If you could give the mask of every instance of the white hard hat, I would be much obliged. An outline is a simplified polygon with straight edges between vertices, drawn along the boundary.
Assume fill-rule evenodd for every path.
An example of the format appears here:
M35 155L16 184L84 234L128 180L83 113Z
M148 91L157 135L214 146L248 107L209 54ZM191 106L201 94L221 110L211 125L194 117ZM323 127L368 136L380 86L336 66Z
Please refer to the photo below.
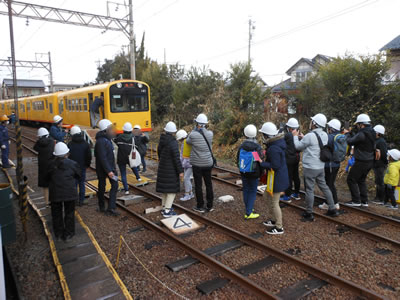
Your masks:
M80 134L82 132L80 128L81 127L74 125L76 126L74 126L71 128L70 133L71 135Z
M252 124L248 125L244 128L244 135L249 138L255 138L257 134L257 130L256 126L255 126Z
M178 140L185 139L187 136L187 132L184 130L183 129L179 130L176 134L176 139Z
M341 123L340 121L336 119L333 119L331 120L326 124L330 127L338 131L340 131L341 127Z
M99 121L98 126L101 132L102 131L103 131L109 128L112 124L112 122L107 119L103 119Z
M286 124L287 127L294 128L299 128L299 124L297 119L295 118L290 118Z
M137 124L132 128L141 130L141 126Z
M382 135L386 134L385 133L385 129L384 126L380 125L376 125L373 129L374 129L374 131Z
M47 136L49 135L49 133L47 129L43 127L42 127L38 129L37 137L38 135L38 137Z
M370 117L366 114L361 114L359 115L358 115L355 123L357 124L358 123L369 124L371 122Z
M58 114L57 116L56 114L53 118L54 123L58 123L64 119L60 116Z
M197 123L202 124L208 124L208 119L206 115L202 113L200 114L199 114L195 120Z
M315 123L320 127L325 127L327 122L327 119L325 115L321 113L319 113L317 114L311 118L314 122Z
M123 131L126 132L132 132L133 128L132 129L132 124L128 122L126 122L123 126Z
M260 132L269 136L273 136L277 135L279 131L276 126L276 125L271 122L267 122L263 124L261 129L259 130Z
M173 133L177 132L177 130L176 126L174 122L171 121L167 123L164 129L166 132Z
M390 156L396 161L400 160L400 151L396 149L392 149L388 151L388 155Z
M66 144L62 142L59 142L55 145L53 155L59 157L61 157L69 153L69 149L67 145Z

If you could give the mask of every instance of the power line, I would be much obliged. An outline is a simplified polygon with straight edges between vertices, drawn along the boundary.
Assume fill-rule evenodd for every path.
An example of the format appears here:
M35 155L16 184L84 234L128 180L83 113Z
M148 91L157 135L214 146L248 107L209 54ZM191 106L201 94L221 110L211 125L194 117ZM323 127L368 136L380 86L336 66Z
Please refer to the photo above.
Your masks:
M161 9L158 11L154 13L148 17L137 23L136 25L141 25L145 23L152 18L156 16L169 8L174 5L178 2L179 2L179 0L175 0L175 1L165 6Z

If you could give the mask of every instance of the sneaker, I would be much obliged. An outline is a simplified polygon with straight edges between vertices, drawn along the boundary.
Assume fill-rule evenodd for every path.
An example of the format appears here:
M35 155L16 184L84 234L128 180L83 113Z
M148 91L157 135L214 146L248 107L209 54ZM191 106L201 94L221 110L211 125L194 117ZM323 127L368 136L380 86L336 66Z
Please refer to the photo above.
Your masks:
M361 206L364 207L368 207L369 206L368 203L361 203Z
M275 227L276 222L271 220L267 220L262 223L264 226L271 227Z
M285 195L285 196L280 197L280 200L283 201L287 203L291 203L291 198L290 197Z
M340 205L341 204L337 203L335 205L336 210L339 210L340 209Z
M252 211L252 213L248 215L247 214L243 217L246 219L255 219L259 217L260 215L256 213L253 213Z
M298 193L293 193L290 197L295 200L301 200L301 198Z
M274 227L272 228L271 228L267 230L266 231L267 234L274 235L279 235L284 233L284 232L283 228L280 228Z
M320 209L327 210L329 209L329 205L328 207L327 203L324 203L318 206Z
M337 210L335 209L333 210L328 210L326 214L324 215L332 217L337 217L339 214Z
M74 236L74 234L69 234L71 235L66 235L64 239L65 242L67 243L71 241Z
M383 205L386 207L391 207L392 206L391 203L388 202Z
M125 195L129 195L129 191L125 191Z
M390 207L389 205L389 209L394 209L392 210L397 209L398 209L398 205L394 205L396 206L391 205Z
M350 201L351 202L346 202L345 205L353 207L360 207L361 205L361 203L358 203Z
M190 199L196 198L195 197L194 193L191 193L190 195Z
M148 170L144 169L141 171L142 174L146 172Z
M384 203L378 199L374 199L376 200L372 200L371 202L377 205L384 205Z
M185 196L180 198L181 201L186 201L191 200L191 198L190 194L185 194Z
M203 208L199 208L196 206L192 208L194 209L193 210L200 213L204 213L207 211Z
M103 213L107 212L106 211L104 207L99 207L101 208L97 208L97 211Z
M206 212L211 212L215 210L212 206L211 208L206 208L206 210L205 208Z
M306 222L312 222L314 221L314 217L312 213L309 213L305 212L302 215L302 217L301 221Z
M109 210L105 213L109 216L118 216L121 214L117 212L118 211L113 210Z
M138 178L137 181L140 182L143 180L140 178Z
M172 209L165 209L161 211L161 214L164 216L162 217L169 218L177 215L175 211Z

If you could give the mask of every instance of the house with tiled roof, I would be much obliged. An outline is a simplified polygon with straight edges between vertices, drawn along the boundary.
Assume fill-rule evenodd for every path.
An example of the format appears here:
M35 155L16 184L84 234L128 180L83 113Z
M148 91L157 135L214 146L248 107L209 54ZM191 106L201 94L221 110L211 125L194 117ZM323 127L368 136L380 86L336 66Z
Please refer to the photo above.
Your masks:
M17 91L18 97L33 96L43 94L45 91L45 85L43 80L35 80L21 79L17 79ZM14 96L14 88L13 79L3 79L1 93L1 99L12 99Z
M380 51L385 51L386 53L386 58L387 60L390 64L390 68L385 77L385 80L388 81L400 80L400 35L399 35L380 49Z

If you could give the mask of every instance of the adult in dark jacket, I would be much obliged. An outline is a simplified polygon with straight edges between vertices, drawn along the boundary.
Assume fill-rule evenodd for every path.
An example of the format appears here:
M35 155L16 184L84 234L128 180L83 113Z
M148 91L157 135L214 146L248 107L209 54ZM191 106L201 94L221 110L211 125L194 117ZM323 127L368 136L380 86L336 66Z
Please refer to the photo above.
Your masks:
M44 198L47 205L49 204L49 182L46 178L50 161L53 157L55 142L53 138L49 136L49 133L47 129L42 127L38 129L38 139L34 145L33 149L38 152L38 186L42 188L44 193Z
M241 175L243 190L243 199L245 206L245 212L244 219L254 219L259 217L259 214L255 213L253 209L257 194L257 190L259 179L261 175L261 171L260 162L254 160L250 168L248 172L243 171L249 169L245 164L248 163L248 159L246 159L246 155L247 156L253 157L253 152L257 152L260 159L263 157L262 153L262 149L256 140L257 130L254 125L250 124L244 128L244 134L247 138L240 146L237 153L237 164L239 168L239 171L242 170ZM240 158L242 153L242 159Z
M162 215L167 218L176 215L172 208L172 205L176 195L176 193L180 192L180 177L183 178L183 168L180 159L180 155L178 143L174 136L177 131L175 123L169 121L164 128L165 133L161 134L157 150L158 154L159 162L157 174L156 189L157 192L162 193Z
M75 203L78 199L76 180L79 180L81 171L79 165L74 161L67 158L69 150L66 144L60 142L56 144L53 154L57 157L49 163L49 166L46 178L49 182L49 196L51 204L51 209L53 228L56 239L58 240L62 238L67 241L73 237L75 233L75 218L74 214L75 208Z
M291 199L300 200L299 192L300 190L299 164L300 160L300 152L296 150L293 138L292 131L299 128L299 124L296 118L290 118L286 124L285 129L285 136L286 148L285 152L289 178L289 186L286 190L284 196L279 199L281 200L291 202Z
M379 159L374 160L373 171L374 171L376 188L376 196L373 202L376 204L383 204L385 199L385 186L384 181L385 171L387 167L388 163L387 154L388 151L386 142L383 136L384 136L385 130L384 126L380 125L377 125L373 128L376 133L376 148L380 153Z
M79 164L81 171L81 175L80 179L77 183L79 187L79 201L78 205L81 206L84 204L85 195L85 191L86 169L91 165L92 155L91 151L90 146L84 139L83 134L81 130L78 126L72 126L71 131L72 141L67 144L70 150L70 154L69 158L75 161Z
M132 150L133 135L132 134L132 125L128 122L124 124L123 129L124 132L121 134L114 140L118 147L117 158L117 162L119 169L121 173L121 179L124 186L125 194L129 194L129 187L127 182L126 169L126 165L129 165L129 156ZM141 181L141 180L137 166L133 168L131 168L136 177L137 181Z
M91 124L93 128L96 128L101 117L100 116L100 108L103 108L104 110L104 97L102 96L98 97L96 97L91 106L90 109Z
M120 214L116 212L116 197L118 190L118 180L114 154L114 148L111 139L115 137L115 132L110 121L106 119L104 119L99 122L99 127L100 131L96 134L96 141L94 153L96 160L96 172L98 179L98 190L97 194L99 207L99 212L105 212L109 215L116 216ZM105 209L105 202L104 195L106 188L106 179L109 179L111 186L109 194L109 198L107 212Z
M372 122L367 114L361 114L357 117L356 124L359 129L358 133L351 138L349 131L345 130L347 134L347 142L349 146L354 146L354 152L353 157L355 158L355 162L348 175L347 182L351 193L352 201L348 202L347 205L356 207L363 206L368 207L368 192L366 182L366 178L374 163L376 142L376 134L370 124Z
M141 126L139 125L135 125L133 129L134 129L133 133L135 140L135 144L137 147L138 151L141 156L141 161L143 169L142 168L142 173L146 172L146 163L145 158L147 150L147 143L149 142L149 138L141 131ZM140 170L140 167L137 169Z
M285 191L289 185L289 179L285 155L286 145L283 133L279 133L275 125L270 122L265 122L260 131L263 135L264 144L267 146L265 162L261 162L261 167L267 170L274 170L274 177L273 194L270 198L265 190L264 195L264 199L266 200L268 209L268 219L263 223L266 227L272 227L266 231L269 234L284 234L282 218L282 213L279 205L280 193Z
M9 120L7 116L5 115L4 115L0 117L0 137L1 155L2 167L5 168L10 168L9 159L9 137L7 125Z

